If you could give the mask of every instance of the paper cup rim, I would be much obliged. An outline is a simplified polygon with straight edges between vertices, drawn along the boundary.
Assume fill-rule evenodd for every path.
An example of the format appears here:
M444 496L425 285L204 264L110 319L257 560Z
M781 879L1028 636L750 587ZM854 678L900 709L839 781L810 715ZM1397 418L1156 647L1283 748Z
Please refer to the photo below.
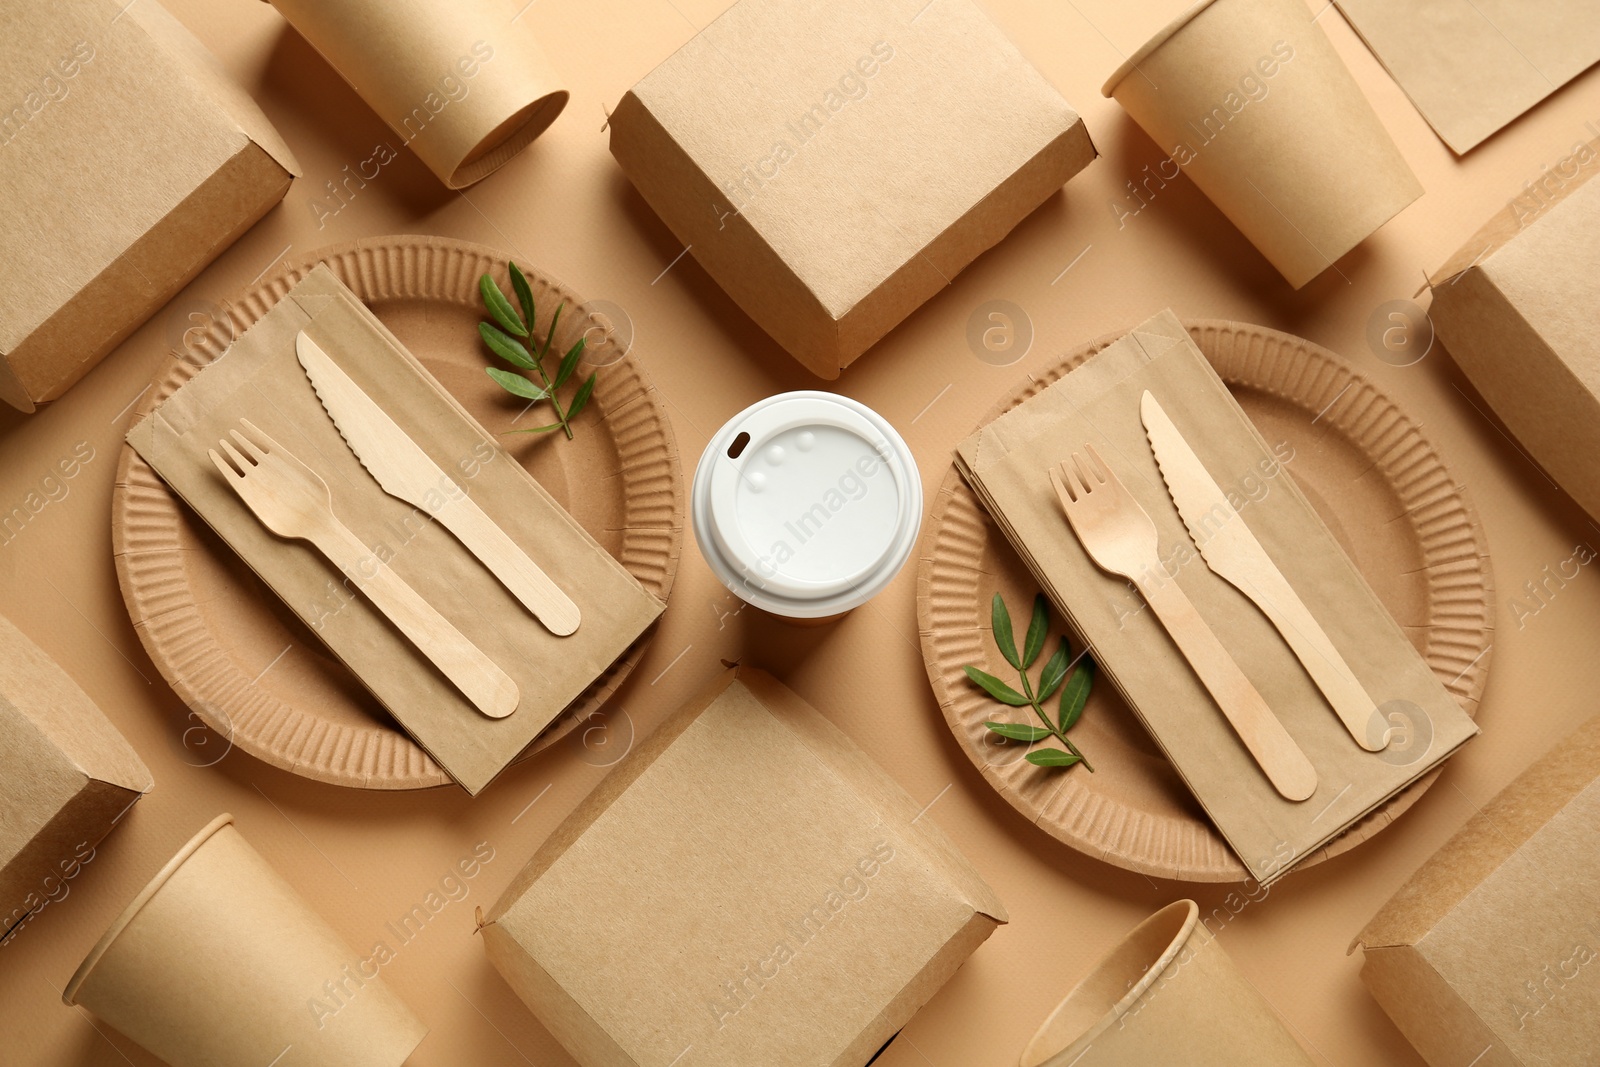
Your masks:
M216 817L191 838L140 891L96 943L67 984L62 994L63 1004L76 1007L78 993L94 968L115 941L143 908L189 858L208 840L225 826L235 822L231 814L225 813Z
M1195 4L1160 30L1123 62L1103 85L1101 94L1107 98L1113 98L1115 87L1119 84L1142 63L1217 0L1199 0Z
M1071 1049L1086 1038L1097 1035L1112 1022L1126 1014L1132 1007L1165 973L1191 938L1198 923L1199 907L1193 899L1183 899L1161 908L1134 927L1103 954L1075 984L1040 1026L1025 1048L1020 1061L1023 1067L1041 1067L1051 1059ZM1184 921L1170 942L1123 997L1089 1027L1073 1037L1064 1045L1038 1057L1030 1057L1036 1046L1051 1029L1052 1025L1072 1004L1081 991L1117 954L1129 942L1150 926L1169 921L1172 913L1180 909L1186 912Z
M570 99L570 90L559 88L547 92L526 104L504 120L490 135L486 142L509 124L510 128L491 144L479 143L468 155L468 161L459 163L445 181L448 188L457 189L469 187L498 170L544 133L564 111Z

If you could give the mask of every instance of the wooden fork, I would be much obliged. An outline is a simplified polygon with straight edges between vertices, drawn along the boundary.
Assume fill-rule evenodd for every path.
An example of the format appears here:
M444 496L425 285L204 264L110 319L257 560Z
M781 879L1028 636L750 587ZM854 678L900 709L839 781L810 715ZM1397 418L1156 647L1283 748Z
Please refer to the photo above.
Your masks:
M1085 446L1089 461L1076 452L1049 474L1070 526L1097 567L1133 582L1222 710L1245 746L1277 791L1290 801L1305 801L1315 792L1319 780L1313 766L1177 583L1162 570L1157 531L1153 521L1091 445Z
M486 716L502 719L514 713L521 697L514 681L375 554L333 513L331 493L325 481L246 419L239 420L244 433L237 429L219 443L227 459L211 449L208 455L227 483L266 527L280 537L310 542L330 561Z

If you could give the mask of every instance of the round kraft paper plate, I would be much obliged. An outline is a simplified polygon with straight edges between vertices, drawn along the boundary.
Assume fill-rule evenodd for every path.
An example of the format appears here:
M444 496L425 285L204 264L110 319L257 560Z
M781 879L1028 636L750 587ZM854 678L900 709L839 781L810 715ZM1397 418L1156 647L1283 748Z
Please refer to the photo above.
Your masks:
M147 651L165 679L222 744L209 750L185 737L188 754L209 765L234 746L274 765L320 781L371 789L412 789L446 785L451 779L232 551L171 493L149 465L128 445L120 457L113 509L113 538L119 580L132 621ZM542 317L552 303L566 303L552 351L566 352L583 335L589 343L577 377L599 373L593 396L568 442L560 433L499 437L501 443L587 531L649 591L664 601L672 586L682 546L685 496L678 451L663 402L602 304L590 305L553 279L523 265ZM317 264L324 264L355 293L470 413L492 433L534 425L542 412L507 394L484 373L491 361L475 330L484 315L477 283L483 272L505 278L507 258L489 248L447 239L403 235L318 250L261 281L225 308L196 309L194 330L174 339L174 358L139 404L141 418L224 352L238 334L257 321ZM596 713L642 657L652 627L518 758L551 745Z
M1485 685L1494 625L1492 576L1485 539L1473 507L1416 424L1369 381L1329 351L1293 336L1255 326L1221 321L1196 321L1185 327L1267 440L1295 448L1287 469L1435 673L1469 715L1474 714ZM918 565L918 614L926 669L944 716L963 749L994 788L1031 821L1073 848L1134 872L1192 882L1243 882L1250 877L1141 724L1109 684L1098 684L1072 736L1096 771L1040 769L1021 759L1022 747L1000 743L984 726L999 706L968 681L961 668L969 663L1006 677L989 632L990 598L1001 592L1015 617L1024 619L1038 585L953 466L942 483ZM1392 798L1302 864L1312 864L1346 851L1383 829L1433 784L1437 770ZM1116 339L1109 336L1085 346L1033 375L988 413L985 423L1041 391Z

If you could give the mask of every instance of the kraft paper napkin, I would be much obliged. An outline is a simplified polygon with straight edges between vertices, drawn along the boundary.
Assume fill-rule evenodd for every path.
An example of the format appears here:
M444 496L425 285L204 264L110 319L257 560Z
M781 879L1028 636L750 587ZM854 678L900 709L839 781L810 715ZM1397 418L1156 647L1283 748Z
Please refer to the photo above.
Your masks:
M609 555L458 405L341 282L319 265L228 351L133 428L128 440L177 494L215 530L356 675L412 736L470 793L478 793L653 622L664 607ZM523 700L511 717L494 721L480 714L363 597L344 588L342 575L311 546L274 537L223 481L206 454L244 416L329 482L336 514L371 548L388 547L391 567L516 681ZM549 633L452 535L409 504L388 496L361 466L324 410L295 355L295 338L304 328L577 603L584 617L577 633L561 639ZM585 448L582 439L556 447Z
M1367 585L1287 472L1293 450L1264 440L1171 312L1167 310L967 440L957 451L957 464L1008 539L1168 757L1226 840L1256 879L1268 883L1434 767L1477 732ZM1298 805L1277 795L1155 616L1126 581L1097 569L1068 525L1048 477L1048 469L1091 441L1158 526L1162 559L1176 567L1176 579L1311 760L1321 780L1314 796ZM1205 567L1167 493L1140 420L1140 399L1147 388L1157 398L1221 487L1243 503L1240 514L1308 606L1380 708L1416 724L1406 744L1377 755L1356 745L1280 635L1252 601Z
M1591 0L1336 0L1342 12L1438 134L1456 154L1465 154L1600 60L1600 5Z

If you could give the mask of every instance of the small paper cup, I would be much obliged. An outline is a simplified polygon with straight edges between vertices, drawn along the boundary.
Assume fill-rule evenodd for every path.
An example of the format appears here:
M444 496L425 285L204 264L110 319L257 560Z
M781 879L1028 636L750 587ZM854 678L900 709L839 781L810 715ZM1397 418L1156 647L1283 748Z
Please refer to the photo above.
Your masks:
M224 813L191 839L140 893L94 947L66 987L63 998L68 1005L81 1004L173 1067L290 1063L340 1064L344 1067L399 1067L428 1031L376 975L377 966L351 950L247 842Z
M1312 1067L1312 1061L1199 920L1199 908L1193 900L1172 903L1139 925L1089 972L1046 1021L1022 1054L1020 1067L1148 1067L1158 1064L1183 1064L1187 1067L1239 1067L1245 1065Z
M528 22L508 17L505 7L490 0L270 0L286 19L334 68L450 189L464 188L491 174L544 132L564 108L570 96L543 52L533 40Z
M799 624L828 622L875 597L899 573L914 549L921 521L922 491L915 460L903 439L882 416L854 400L822 391L797 391L771 397L740 412L713 437L698 465L690 499L695 538L713 571L728 589L752 606Z
M1172 160L1155 181L1164 182L1183 170L1296 289L1305 285L1418 197L1424 190L1303 0L1204 0L1165 28L1124 63L1103 86L1104 95L1115 98ZM1137 201L1161 195L1148 178Z

